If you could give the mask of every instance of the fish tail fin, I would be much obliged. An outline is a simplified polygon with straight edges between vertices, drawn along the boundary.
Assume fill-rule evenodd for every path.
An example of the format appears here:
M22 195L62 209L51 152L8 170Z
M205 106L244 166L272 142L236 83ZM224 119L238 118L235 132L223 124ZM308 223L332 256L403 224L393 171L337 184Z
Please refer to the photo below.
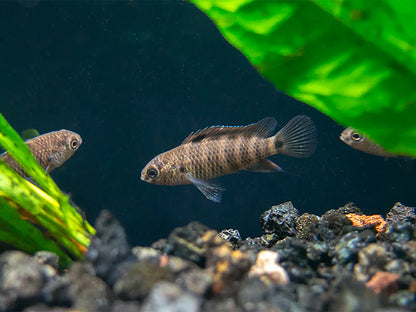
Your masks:
M274 137L274 142L277 153L299 158L311 156L315 151L317 143L317 137L315 125L311 119L304 115L298 115L291 119Z

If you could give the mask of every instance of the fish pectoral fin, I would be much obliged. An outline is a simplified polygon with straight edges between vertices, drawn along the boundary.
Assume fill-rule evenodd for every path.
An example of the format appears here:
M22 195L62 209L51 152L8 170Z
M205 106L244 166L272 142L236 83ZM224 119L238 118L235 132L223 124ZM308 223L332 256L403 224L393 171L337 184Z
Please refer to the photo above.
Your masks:
M259 172L280 172L284 170L276 164L271 161L267 159L264 159L257 162L257 163L247 168L244 169L248 171Z
M48 155L47 162L48 160L48 165L46 166L45 170L48 174L49 171L48 171L51 166L52 162L54 158L52 158L56 155L54 154L50 155Z
M220 186L205 180L201 180L196 178L190 173L186 173L186 177L203 193L206 198L215 202L221 202L222 195L222 191L226 190Z

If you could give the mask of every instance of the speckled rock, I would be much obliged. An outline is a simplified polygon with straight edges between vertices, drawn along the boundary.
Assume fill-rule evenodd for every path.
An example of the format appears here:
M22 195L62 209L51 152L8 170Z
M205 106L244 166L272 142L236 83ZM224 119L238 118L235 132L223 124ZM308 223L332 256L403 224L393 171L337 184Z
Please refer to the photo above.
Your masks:
M306 256L309 261L307 262L313 267L318 267L320 263L321 264L329 264L330 262L329 251L329 246L324 242L315 241L313 242L308 242L306 245Z
M334 255L333 264L339 264L344 265L348 263L356 263L358 260L358 252L370 243L374 242L376 238L374 232L370 230L365 230L363 231L357 231L351 232L343 236L336 245L334 251Z
M373 293L373 292L365 287L365 285L357 281L350 276L340 274L337 279L333 284L330 290L330 297L327 311L334 312L356 312L360 311L366 312L377 311L383 306L382 301L382 297Z
M317 240L321 240L327 237L328 230L318 216L311 214L305 213L300 216L296 221L295 225L296 233L295 237L299 239L310 241Z
M274 232L257 237L241 240L236 230L224 230L221 235L196 221L173 231L167 239L161 239L149 247L136 247L131 250L122 228L111 215L104 213L97 222L97 233L86 261L74 263L68 271L56 271L57 258L54 254L41 252L32 257L15 251L0 254L0 311L52 312L86 311L121 312L146 311L203 311L304 312L372 311L383 312L416 311L416 231L410 218L406 217L392 222L388 232L377 233L373 224L367 229L353 227L347 214L353 214L359 222L367 218L354 205L348 204L343 207L326 213L320 217L310 214L298 216L288 223L283 222L280 229L289 229L283 238ZM260 266L259 259L266 254L272 255L266 264Z
M271 247L278 241L278 237L276 234L272 233L273 234L266 234L258 237L252 238L249 237L245 239L245 240L241 242L239 250L246 252L252 252L256 254L260 251Z
M397 202L391 210L387 213L386 220L389 226L390 226L394 223L399 222L406 221L415 226L416 222L416 216L415 207L409 207L404 205L399 202Z
M344 207L339 207L336 211L341 213L343 214L347 214L354 213L358 215L364 214L363 213L360 208L359 208L352 202L348 202L348 203L343 206Z
M406 309L405 311L416 311L416 294L407 290L399 290L389 296L389 303L392 304L403 307L407 308ZM399 310L402 311L404 310Z
M227 230L223 230L217 235L220 237L228 241L232 244L233 248L235 249L239 248L242 242L242 239L240 234L238 230L230 229L225 229Z
M299 216L298 210L293 206L291 202L285 202L285 203L275 206L268 210L263 213L260 218L260 222L264 233L274 233L277 235L278 239L282 239L288 236L295 236L296 232L295 228L295 224L296 220Z
M388 262L391 260L392 256L386 249L382 244L372 243L367 246L361 249L358 253L358 263L354 265L354 273L357 280L363 282L367 282L373 275L379 271L383 271Z
M414 240L406 242L406 244L401 244L402 247L405 252L405 255L407 260L412 262L412 263L416 264L416 240Z
M173 273L165 267L162 267L154 263L142 261L132 264L124 274L115 284L113 288L116 295L125 300L142 300L148 295L155 284L161 281L173 281Z
M322 220L327 227L332 233L332 235L326 240L334 239L336 236L345 234L346 233L354 230L354 228L350 219L348 219L344 213L331 209L321 216Z
M289 238L289 237L280 241L273 246L270 250L276 251L279 255L280 262L292 261L295 263L302 265L307 265L306 252L307 246L306 248L306 243L298 239L294 238Z
M280 241L273 246L270 250L276 251L279 255L280 263L285 269L288 272L290 280L296 283L305 283L312 278L315 277L315 271L310 267L309 262L310 261L307 256L307 244L298 239L289 237L285 239Z
M389 239L387 240L403 243L411 240L416 238L416 228L407 222L397 222L390 225L386 236L383 236L383 239Z
M134 255L131 252L131 248L127 241L126 235L124 229L109 211L102 210L95 224L96 234L92 239L86 256L86 260L90 261L94 266L97 276L101 278L111 286L121 277L135 259Z
M161 282L155 286L152 290L150 294L146 299L143 306L141 311L146 312L196 312L200 310L201 300L196 296L190 293L183 290L174 284L166 282Z
M402 259L396 259L389 261L384 267L387 272L400 274L407 275L411 275L413 270L408 262Z

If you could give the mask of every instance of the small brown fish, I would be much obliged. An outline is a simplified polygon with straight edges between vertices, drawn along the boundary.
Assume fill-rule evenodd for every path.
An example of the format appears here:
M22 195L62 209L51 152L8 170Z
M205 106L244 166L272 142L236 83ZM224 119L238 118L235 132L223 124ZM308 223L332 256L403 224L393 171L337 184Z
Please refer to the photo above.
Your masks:
M369 154L385 157L399 157L400 155L388 152L383 147L372 141L364 135L359 132L353 128L349 127L344 129L339 138L345 143L355 149Z
M48 173L60 166L73 155L82 143L82 138L77 133L67 130L62 129L62 130L50 132L25 141L26 144L29 148L37 161ZM27 178L28 176L21 166L13 159L14 158L5 151L0 157L5 162L23 177Z
M157 156L150 161L141 172L141 179L147 182L160 185L172 185L193 184L209 199L216 202L220 202L223 189L207 180L213 178L237 172L244 169L249 171L266 172L281 171L280 167L265 158L275 154L282 154L295 157L307 157L314 153L317 141L316 130L314 125L308 116L298 115L290 121L275 135L271 136L276 126L276 120L270 116L254 124L242 127L216 126L206 128L190 134L179 146Z

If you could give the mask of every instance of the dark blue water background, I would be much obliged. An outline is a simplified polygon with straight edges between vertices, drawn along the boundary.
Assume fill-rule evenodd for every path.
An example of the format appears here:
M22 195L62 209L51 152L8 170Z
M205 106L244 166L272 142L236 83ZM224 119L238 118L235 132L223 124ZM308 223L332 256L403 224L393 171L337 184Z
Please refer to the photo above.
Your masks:
M64 128L79 132L85 141L79 151L63 167L53 171L52 176L63 190L71 194L74 201L86 212L88 220L93 222L101 209L110 209L125 226L132 244L146 245L166 235L175 227L197 220L215 229L238 228L243 237L260 235L261 231L258 220L260 214L273 205L291 200L300 212L319 214L353 200L366 214L378 213L385 214L397 200L409 205L416 205L415 178L415 161L406 159L386 159L361 153L346 146L338 138L343 127L312 108L283 94L262 78L241 54L226 42L210 20L194 6L184 1L112 1L47 2L34 0L27 2L0 2L0 111L18 132L34 127L41 133ZM275 116L280 127L297 114L307 114L315 121L319 134L319 146L312 158L304 159L276 156L271 158L289 174L239 173L217 179L227 189L220 204L209 201L193 186L155 186L140 181L140 171L155 155L176 146L192 131L211 125L246 125L267 116Z

